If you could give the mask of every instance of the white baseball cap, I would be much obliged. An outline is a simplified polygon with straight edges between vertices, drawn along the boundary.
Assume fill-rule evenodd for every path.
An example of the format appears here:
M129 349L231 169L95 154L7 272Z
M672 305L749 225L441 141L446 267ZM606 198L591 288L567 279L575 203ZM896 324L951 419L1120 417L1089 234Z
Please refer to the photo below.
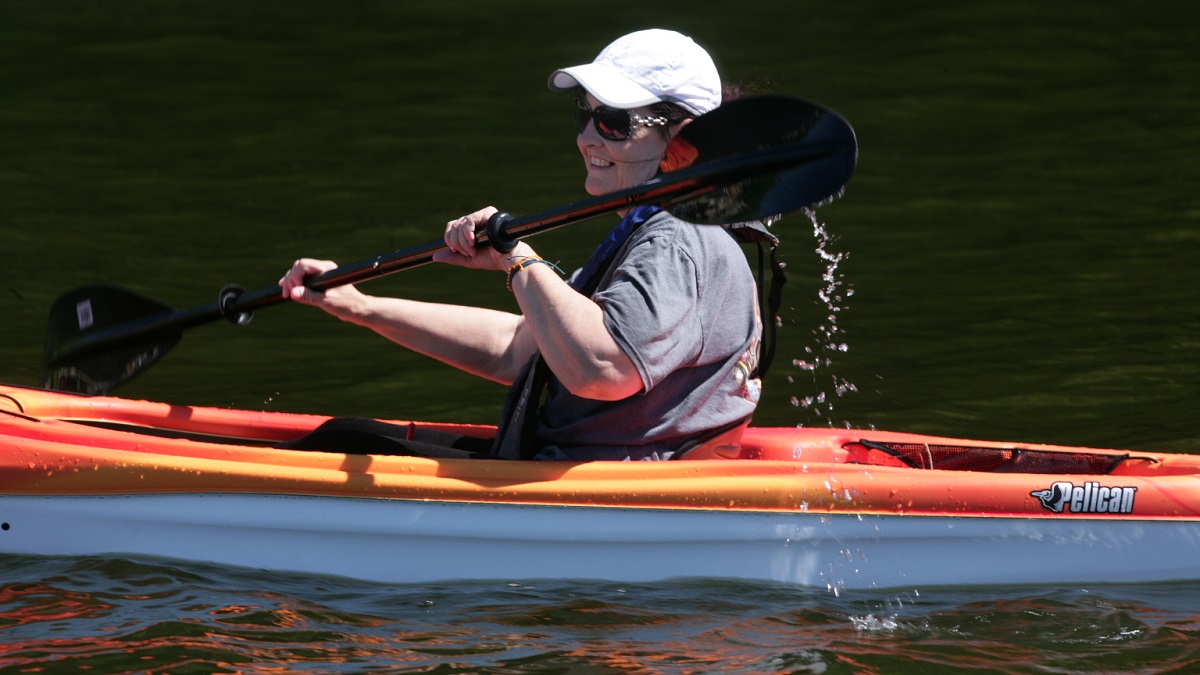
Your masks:
M608 45L592 63L557 70L550 75L548 85L553 92L566 92L580 85L603 104L619 108L632 108L664 101L673 102L699 116L721 105L721 83L719 74L709 54L689 37L673 31L658 29L650 29L627 34Z

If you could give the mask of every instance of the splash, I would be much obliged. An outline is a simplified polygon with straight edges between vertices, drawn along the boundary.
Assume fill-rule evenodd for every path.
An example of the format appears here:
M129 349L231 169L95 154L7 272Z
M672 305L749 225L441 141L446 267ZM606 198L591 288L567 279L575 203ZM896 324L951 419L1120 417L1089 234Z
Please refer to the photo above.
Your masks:
M851 615L849 618L855 629L861 632L891 632L899 629L899 623L896 615L878 617L873 614L868 614L864 616L855 616Z
M811 384L812 393L804 396L791 396L792 406L805 410L808 419L796 425L802 427L807 423L822 423L829 426L836 426L833 416L835 400L857 392L857 387L851 382L831 371L835 356L850 350L838 321L839 316L847 307L847 299L855 294L853 288L846 285L839 267L848 256L847 252L837 250L835 246L837 239L817 217L814 209L806 209L802 212L810 219L816 244L815 252L824 268L818 289L816 303L826 315L812 331L812 340L804 348L804 356L793 360L792 365L804 374L799 378ZM789 374L788 383L796 384L797 376ZM776 326L782 325L782 320L776 316ZM844 424L849 429L849 421Z

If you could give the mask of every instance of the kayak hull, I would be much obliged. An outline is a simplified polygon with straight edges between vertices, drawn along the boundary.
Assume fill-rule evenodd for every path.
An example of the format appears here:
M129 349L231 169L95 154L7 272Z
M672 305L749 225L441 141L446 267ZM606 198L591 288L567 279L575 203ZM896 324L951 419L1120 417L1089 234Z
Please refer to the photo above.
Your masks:
M466 579L506 580L564 578L642 582L684 577L751 579L833 589L916 588L938 585L1159 581L1194 577L1200 552L1200 523L1163 521L1133 525L1094 520L784 513L760 513L430 502L271 495L179 494L57 497L0 496L0 512L10 528L1 533L4 552L63 556L109 554L174 558L265 569L345 576L382 582L411 583Z
M558 578L651 581L681 577L751 579L841 590L987 584L1135 582L1200 579L1200 456L971 441L879 431L750 427L738 442L716 441L690 460L659 462L522 462L487 460L440 460L276 449L272 444L304 434L327 417L205 408L103 397L87 397L0 385L0 554L150 556L400 583L452 580ZM421 425L486 436L495 429L457 425ZM901 461L879 448L914 450Z

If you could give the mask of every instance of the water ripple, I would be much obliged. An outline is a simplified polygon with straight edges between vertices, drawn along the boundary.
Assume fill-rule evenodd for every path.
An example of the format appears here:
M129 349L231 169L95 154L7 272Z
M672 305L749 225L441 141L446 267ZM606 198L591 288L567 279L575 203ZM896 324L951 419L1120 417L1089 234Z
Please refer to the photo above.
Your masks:
M373 584L354 580L115 558L49 558L0 556L0 672L181 673L721 673L881 673L917 669L923 672L1182 672L1200 665L1200 616L1186 600L1200 590L1196 584L1153 584L1082 589L1054 587L924 589L919 592L834 593L773 585L693 579L653 585L585 582L457 583L414 586Z

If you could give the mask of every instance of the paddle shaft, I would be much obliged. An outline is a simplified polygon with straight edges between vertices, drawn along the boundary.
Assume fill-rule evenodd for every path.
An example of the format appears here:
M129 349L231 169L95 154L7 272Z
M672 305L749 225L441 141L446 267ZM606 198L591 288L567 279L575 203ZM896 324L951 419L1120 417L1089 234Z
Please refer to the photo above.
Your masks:
M854 171L858 146L852 129L843 117L817 104L784 96L740 98L694 120L667 146L670 170L640 185L525 217L496 214L478 240L506 252L521 238L638 205L657 204L682 220L701 225L751 221L823 203L839 195ZM257 310L288 300L278 285L250 292L232 285L223 288L215 302L183 311L110 284L79 287L59 297L50 310L43 373L44 386L88 393L105 393L154 364L181 339L185 329L222 319L241 325L247 323ZM305 280L307 286L319 292L427 264L447 246L440 240L345 265Z
M660 203L665 206L695 198L750 175L768 173L779 168L842 151L841 147L799 142L716 160L663 175L627 189L527 216L511 218L502 229L506 238L517 239L579 222L639 204ZM134 321L96 330L80 336L57 349L52 359L59 361L99 351L118 341L128 341L169 331L183 330L224 318L244 324L254 311L286 301L279 285L248 292L223 292L217 301L187 310L168 310ZM448 248L442 241L435 241L341 266L306 280L306 286L319 291L375 278L426 264L432 261L434 254ZM481 243L487 239L486 233L481 233Z

